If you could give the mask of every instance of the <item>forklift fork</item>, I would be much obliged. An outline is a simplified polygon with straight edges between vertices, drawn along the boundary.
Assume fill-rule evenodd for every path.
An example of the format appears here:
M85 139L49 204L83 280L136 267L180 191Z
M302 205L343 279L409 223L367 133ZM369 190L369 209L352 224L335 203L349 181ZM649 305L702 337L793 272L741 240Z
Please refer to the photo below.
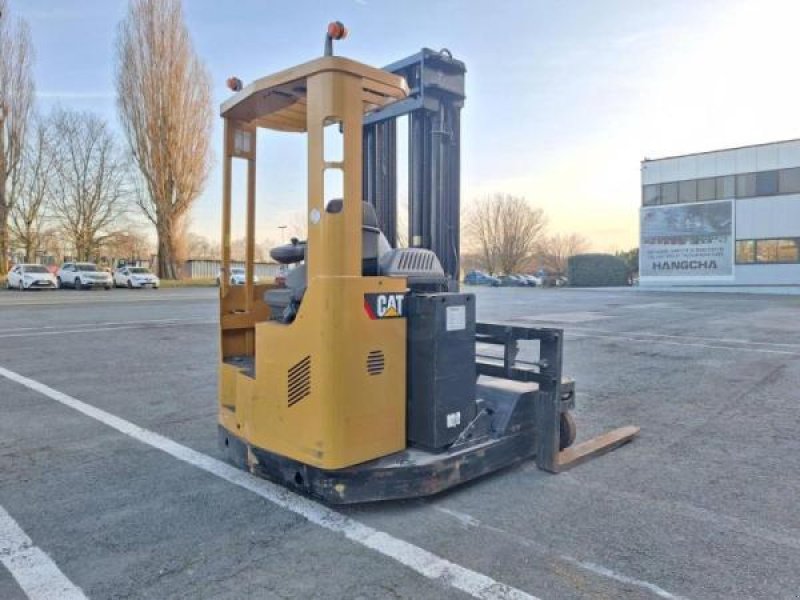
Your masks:
M561 416L574 406L574 382L562 379L563 330L555 328L541 328L514 326L492 323L476 323L476 343L503 346L503 357L477 353L477 374L523 382L532 382L538 385L537 401L534 407L534 424L536 440L536 463L540 469L553 473L563 472L594 457L604 454L632 440L641 430L635 426L623 426L568 448L560 449ZM539 343L539 358L535 361L519 360L519 341L534 341Z

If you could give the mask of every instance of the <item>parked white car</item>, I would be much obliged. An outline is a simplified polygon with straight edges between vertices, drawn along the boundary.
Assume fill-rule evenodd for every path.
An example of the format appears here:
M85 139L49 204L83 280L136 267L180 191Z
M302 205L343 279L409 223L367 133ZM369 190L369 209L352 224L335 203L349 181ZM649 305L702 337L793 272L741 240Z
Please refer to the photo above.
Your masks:
M537 287L542 286L543 282L541 278L533 275L522 275L522 277L528 281L529 285L535 286Z
M241 267L233 267L230 269L230 273L229 284L232 286L240 286L245 285L246 275L245 268ZM254 279L254 283L259 283L259 277L254 274L253 281ZM220 285L221 273L217 278L217 285Z
M47 270L44 266L36 264L18 264L9 271L6 282L9 289L17 289L21 291L32 289L57 289L57 281L54 275Z
M59 288L70 287L77 290L86 289L93 287L102 287L107 290L110 290L113 284L111 274L107 272L99 270L95 264L91 263L69 262L71 263L64 263L57 273L57 283Z
M158 289L160 282L159 278L148 269L144 267L126 266L117 269L114 273L113 279L115 287L141 288L150 287L154 289Z

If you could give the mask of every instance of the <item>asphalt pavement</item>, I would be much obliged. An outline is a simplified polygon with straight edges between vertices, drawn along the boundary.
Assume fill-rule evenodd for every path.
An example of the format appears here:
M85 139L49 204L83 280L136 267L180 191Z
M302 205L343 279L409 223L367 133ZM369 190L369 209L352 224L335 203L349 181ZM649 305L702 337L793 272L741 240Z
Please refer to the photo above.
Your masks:
M800 297L604 290L476 288L479 319L565 328L565 371L577 380L579 441L629 422L643 429L634 443L559 475L545 474L528 462L431 499L344 508L330 512L226 474L216 446L217 289L183 289L0 293L0 598L413 598L522 597L546 599L619 598L800 599L800 419L798 411L800 380ZM492 584L471 591L464 581Z

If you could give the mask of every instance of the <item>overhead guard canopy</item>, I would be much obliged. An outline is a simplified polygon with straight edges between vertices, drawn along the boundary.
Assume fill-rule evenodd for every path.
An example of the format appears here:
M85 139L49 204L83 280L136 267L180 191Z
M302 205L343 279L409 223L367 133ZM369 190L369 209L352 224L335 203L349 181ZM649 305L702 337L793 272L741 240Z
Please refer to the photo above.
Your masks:
M403 77L339 56L317 58L311 61L259 79L249 84L221 105L221 117L244 122L253 126L288 132L306 132L306 79L314 75L326 72L342 72L361 77L363 110L366 114L407 96L409 92L407 85Z

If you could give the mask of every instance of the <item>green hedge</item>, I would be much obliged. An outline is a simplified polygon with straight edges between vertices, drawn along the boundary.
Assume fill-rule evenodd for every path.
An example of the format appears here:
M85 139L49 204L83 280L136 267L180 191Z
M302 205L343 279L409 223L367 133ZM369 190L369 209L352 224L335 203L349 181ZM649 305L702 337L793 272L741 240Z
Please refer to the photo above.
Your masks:
M627 277L627 268L624 260L609 254L592 253L572 256L568 260L568 277L570 286L583 287L624 286L628 284Z

